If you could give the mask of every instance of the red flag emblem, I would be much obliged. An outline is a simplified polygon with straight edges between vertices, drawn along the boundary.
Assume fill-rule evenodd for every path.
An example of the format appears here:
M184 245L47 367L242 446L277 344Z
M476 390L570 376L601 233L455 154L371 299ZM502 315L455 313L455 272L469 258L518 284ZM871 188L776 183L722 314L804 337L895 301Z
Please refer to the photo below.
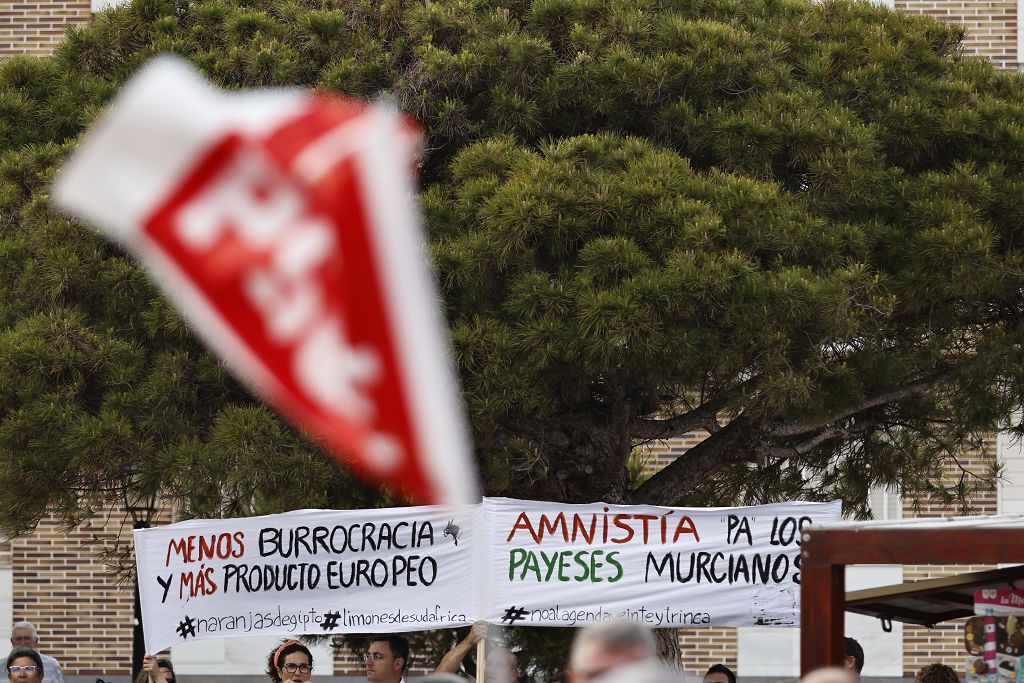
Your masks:
M146 68L132 83L61 174L54 194L64 206L111 232L147 265L188 318L239 376L296 424L308 430L363 474L394 486L421 502L469 502L477 495L461 413L419 227L410 177L417 132L407 121L388 109L294 92L239 95L212 91L179 62L163 59ZM136 188L113 187L111 177L124 178Z

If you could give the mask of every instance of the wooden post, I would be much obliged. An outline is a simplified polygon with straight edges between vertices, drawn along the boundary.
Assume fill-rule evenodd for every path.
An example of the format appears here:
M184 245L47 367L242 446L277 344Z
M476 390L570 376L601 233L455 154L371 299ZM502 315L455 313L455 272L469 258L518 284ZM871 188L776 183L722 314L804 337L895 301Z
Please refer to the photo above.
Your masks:
M812 535L810 539L806 536L802 546L801 569L801 674L805 675L818 668L828 666L841 666L843 662L844 617L845 605L845 565L833 564L824 553L816 553Z
M801 539L801 669L804 675L819 667L841 665L843 658L845 599L845 566L852 564L996 564L1003 563L1024 564L1024 530L1019 519L1010 518L1003 524L979 522L975 523L938 520L931 524L884 527L872 526L824 529L809 528L803 531Z
M478 641L476 648L476 681L479 683L483 683L485 672L485 660L486 644L487 638Z

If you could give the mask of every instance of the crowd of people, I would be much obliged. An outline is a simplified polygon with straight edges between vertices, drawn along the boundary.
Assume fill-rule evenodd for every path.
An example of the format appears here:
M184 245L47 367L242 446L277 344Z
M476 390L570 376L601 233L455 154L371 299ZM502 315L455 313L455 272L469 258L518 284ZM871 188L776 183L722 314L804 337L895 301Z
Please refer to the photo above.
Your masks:
M565 683L679 683L679 674L659 662L654 634L643 626L621 621L588 626L578 632L571 649L565 673ZM65 683L58 660L39 652L39 633L33 624L23 621L13 625L11 641L12 649L5 663L10 683ZM371 637L362 656L367 683L404 683L410 659L409 641L401 636L392 634ZM314 665L313 653L300 640L285 640L268 655L266 673L272 683L306 683L312 676ZM467 636L446 653L433 673L417 679L425 683L464 683L466 679L458 675L465 659L488 635L488 624L481 622L474 625ZM865 660L864 650L854 638L844 640L844 666L820 669L804 676L799 683L859 683ZM495 646L488 649L485 659L483 683L520 683L519 655L505 646ZM169 659L147 655L135 683L177 683L173 666ZM923 668L916 674L915 683L959 683L960 678L951 667L936 663ZM705 673L702 683L737 683L736 674L724 664L714 664Z

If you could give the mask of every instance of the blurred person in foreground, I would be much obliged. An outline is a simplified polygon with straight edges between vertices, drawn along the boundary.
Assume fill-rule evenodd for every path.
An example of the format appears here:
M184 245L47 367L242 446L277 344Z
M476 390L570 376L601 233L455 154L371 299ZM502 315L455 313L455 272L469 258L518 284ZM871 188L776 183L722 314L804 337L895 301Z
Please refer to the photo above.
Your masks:
M518 657L514 652L502 646L495 646L488 649L485 656L484 679L485 683L517 683L519 679L518 664ZM434 674L456 674L463 660L476 647L479 642L486 640L488 633L488 624L483 621L478 621L472 626L468 635L446 653L435 670Z
M858 679L851 669L836 667L828 667L815 670L800 679L800 683L855 683Z
M60 665L57 659L39 652L38 647L39 640L37 627L29 621L19 621L13 625L10 640L13 648L26 647L36 651L42 662L45 672L41 683L65 683Z
M650 630L640 625L627 622L606 622L586 627L579 631L573 643L566 675L567 683L590 683L600 677L628 666L633 670L640 665L657 666L655 638Z
M956 672L950 667L944 664L936 663L924 667L915 675L915 683L959 683L960 679Z

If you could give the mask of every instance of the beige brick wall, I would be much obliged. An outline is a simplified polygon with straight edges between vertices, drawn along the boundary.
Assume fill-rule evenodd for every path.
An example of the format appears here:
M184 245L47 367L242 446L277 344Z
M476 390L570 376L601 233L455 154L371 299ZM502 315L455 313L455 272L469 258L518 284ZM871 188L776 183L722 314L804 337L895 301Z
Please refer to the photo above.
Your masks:
M132 648L133 596L132 585L116 586L99 550L119 538L130 542L132 523L122 507L101 511L75 530L67 531L53 519L45 519L32 534L12 540L10 547L13 582L13 620L30 620L39 628L40 650L57 658L66 674L98 675L130 673ZM153 523L169 523L169 518L160 517Z
M701 442L707 437L707 433L703 431L696 431L676 438L654 442L644 447L645 469L652 473L662 469L688 450Z
M696 673L703 674L711 665L721 663L736 671L737 667L737 629L732 627L717 627L703 629L679 630L679 641L682 654L682 668L688 673Z
M914 14L925 14L967 26L965 48L968 53L990 58L1002 67L1015 69L1019 67L1017 52L1017 0L895 0L895 8Z
M0 0L0 57L19 54L42 56L50 54L61 41L68 26L84 23L91 17L90 0Z
M964 619L942 624L931 629L909 625L904 626L903 637L905 675L912 676L923 666L937 662L943 662L952 665L963 661L967 654L964 647L963 627ZM970 571L981 571L993 567L981 565L951 566L936 565L909 565L904 567L904 581L934 578ZM985 440L983 448L978 454L961 461L963 468L971 473L983 475L996 457L997 451L996 438ZM972 514L998 514L998 495L995 486L986 486L978 489L972 498ZM904 515L918 517L948 517L959 512L932 502L924 501L921 505L914 507L909 502L904 504ZM946 471L945 484L955 484L962 474L962 470L957 468Z
M344 648L340 648L335 652L334 663L334 670L336 675L357 675L363 671L363 661L356 655Z

